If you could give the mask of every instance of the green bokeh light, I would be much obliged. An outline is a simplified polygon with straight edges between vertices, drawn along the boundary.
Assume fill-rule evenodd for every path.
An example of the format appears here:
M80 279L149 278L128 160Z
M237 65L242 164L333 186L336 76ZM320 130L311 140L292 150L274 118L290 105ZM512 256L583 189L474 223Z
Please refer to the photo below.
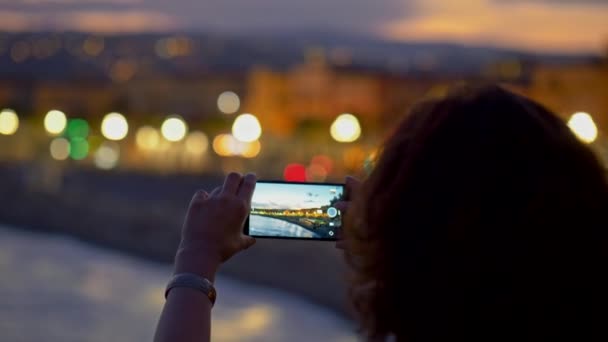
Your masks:
M79 137L75 137L70 140L70 157L75 160L80 160L84 159L88 156L89 150L89 144L87 140L83 138Z
M69 119L65 133L67 137L71 140L78 138L82 139L86 139L89 134L89 125L86 120L82 119Z

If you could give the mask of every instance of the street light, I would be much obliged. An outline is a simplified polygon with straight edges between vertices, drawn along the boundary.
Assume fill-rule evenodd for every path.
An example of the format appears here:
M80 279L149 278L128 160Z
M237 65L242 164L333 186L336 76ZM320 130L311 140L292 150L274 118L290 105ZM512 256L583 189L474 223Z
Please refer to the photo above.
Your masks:
M237 94L231 91L227 91L222 93L218 96L217 104L218 108L222 113L227 114L232 114L238 111L240 104L240 100Z
M62 111L56 110L50 110L46 115L44 121L44 125L45 129L49 134L53 135L57 135L63 132L67 125L67 119L66 115Z
M571 116L568 122L568 126L577 137L579 139L585 143L589 144L594 142L597 139L598 133L597 127L592 118L588 113L581 112L577 112Z
M333 139L339 142L354 142L360 137L361 133L361 128L360 124L358 120L355 116L351 114L346 113L338 116L332 124L330 128L330 133Z
M110 140L118 141L123 139L127 136L128 132L128 123L126 119L122 114L113 112L106 115L102 121L101 129L102 135L106 138Z
M188 152L194 155L201 155L205 153L208 149L209 142L207 136L203 132L195 131L188 134L185 141L185 147Z
M19 119L15 111L9 109L5 109L0 112L0 134L7 135L11 135L15 133L18 129L19 125Z
M150 126L142 126L137 130L136 137L136 143L139 148L146 150L152 150L156 148L159 144L160 140L160 136L159 135L158 130Z
M176 115L172 115L167 118L163 123L161 127L161 133L166 140L173 142L181 141L187 134L188 128L186 123L181 117Z
M239 115L235 120L232 127L232 133L234 137L238 140L242 142L252 142L260 138L262 131L262 129L257 117L252 114L247 113Z

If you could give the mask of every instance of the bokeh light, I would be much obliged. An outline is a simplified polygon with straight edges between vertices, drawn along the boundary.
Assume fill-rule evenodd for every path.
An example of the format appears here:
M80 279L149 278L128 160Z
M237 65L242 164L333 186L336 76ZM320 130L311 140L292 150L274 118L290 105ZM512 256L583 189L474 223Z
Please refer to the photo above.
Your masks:
M315 155L311 160L311 165L318 165L322 167L326 172L326 174L328 174L332 172L333 168L333 163L332 159L328 156L324 155Z
M188 152L195 155L201 155L205 153L208 149L209 142L206 134L202 132L198 131L194 131L187 135L185 142L185 147Z
M139 148L146 150L152 150L159 146L160 139L160 135L157 129L150 126L142 126L137 130L136 137L136 143Z
M5 109L0 112L0 134L6 135L10 135L15 134L19 127L19 119L15 111L9 109Z
M230 134L220 134L214 138L212 146L214 151L220 156L226 157L231 156L240 156L246 158L254 158L258 156L261 150L261 143L256 140L252 142L243 142L238 140Z
M66 160L70 155L70 143L67 139L63 138L56 138L51 141L50 148L50 153L52 158L56 160Z
M261 126L257 118L253 115L248 113L239 115L235 120L232 127L232 133L235 138L240 141L245 142L252 142L260 138L262 131Z
M577 112L571 116L568 122L568 126L577 137L582 141L588 144L593 143L597 138L598 134L598 130L596 125L592 117L587 113L581 112Z
M66 135L70 140L78 138L83 139L87 138L89 134L89 126L87 121L83 119L69 119L66 130Z
M318 164L312 164L307 168L306 169L306 179L307 181L316 182L322 182L326 180L328 172L327 171L322 165Z
M46 115L44 121L44 125L45 129L48 133L52 135L56 135L61 134L65 130L67 123L67 119L66 115L62 111L56 110L50 110Z
M70 140L70 144L69 153L70 157L75 160L80 160L84 159L88 156L89 150L89 145L88 141L84 138L80 137L75 137Z
M333 139L339 142L354 142L360 137L361 133L361 128L360 124L358 120L354 115L350 114L340 114L332 124L330 128L330 133Z
M220 134L215 137L213 141L212 145L214 152L220 156L231 156L234 149L235 149L234 144L236 144L236 139L232 135L228 134Z
M112 169L116 167L119 161L120 157L120 146L114 142L107 141L102 143L95 153L94 160L95 166L101 169L107 170Z
M217 103L218 108L222 113L227 114L232 114L238 111L240 107L240 100L237 94L231 91L227 91L222 93L218 96Z
M161 132L163 137L167 140L173 142L181 141L186 136L188 129L186 122L179 116L173 115L167 118L163 123L161 127Z
M253 158L257 157L261 150L261 143L257 140L255 140L255 141L247 143L239 142L237 140L237 145L239 149L238 153L243 157L248 158Z
M128 132L128 123L126 119L123 115L119 113L114 112L108 114L103 118L101 126L101 132L104 137L110 140L118 141L123 139L127 136Z
M284 178L286 181L297 182L306 182L306 168L303 164L291 163L293 164L288 164L285 168L283 174Z

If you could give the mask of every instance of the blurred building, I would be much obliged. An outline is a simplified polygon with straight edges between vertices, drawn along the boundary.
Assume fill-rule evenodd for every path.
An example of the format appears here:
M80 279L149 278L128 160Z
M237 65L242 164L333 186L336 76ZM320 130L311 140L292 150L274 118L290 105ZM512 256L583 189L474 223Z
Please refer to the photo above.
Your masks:
M545 105L566 120L575 112L586 112L590 114L602 132L608 132L608 62L604 61L595 61L583 64L563 65L540 65L534 70L531 83L524 93Z
M259 116L263 127L273 134L281 136L289 136L299 128L311 126L326 126L341 113L351 113L356 115L368 132L376 132L385 128L404 114L411 105L427 95L439 86L446 86L451 80L428 76L399 75L380 70L362 67L329 64L322 56L314 56L301 65L297 65L285 71L276 71L266 67L258 67L251 70L248 77L247 94L244 107L246 111L254 113Z

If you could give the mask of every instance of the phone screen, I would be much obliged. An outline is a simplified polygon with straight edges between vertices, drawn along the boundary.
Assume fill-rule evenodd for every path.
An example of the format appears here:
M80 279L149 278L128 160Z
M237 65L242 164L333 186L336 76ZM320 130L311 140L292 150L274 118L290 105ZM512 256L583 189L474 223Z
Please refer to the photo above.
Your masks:
M250 215L245 227L245 234L257 237L266 237L300 239L336 240L337 233L342 225L342 216L339 210L335 208L335 203L342 200L344 192L343 184L313 183L298 183L280 182L258 181L253 195Z

